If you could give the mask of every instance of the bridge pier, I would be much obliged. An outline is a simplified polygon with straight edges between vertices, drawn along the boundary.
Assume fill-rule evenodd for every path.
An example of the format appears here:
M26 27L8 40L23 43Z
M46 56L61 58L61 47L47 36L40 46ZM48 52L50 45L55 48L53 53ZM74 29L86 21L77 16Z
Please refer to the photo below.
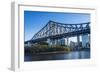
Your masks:
M77 48L80 49L80 37L81 36L77 35Z
M47 39L47 44L48 42L49 46L53 45L57 45L57 43L58 43L56 39Z
M65 45L68 46L69 44L69 37L64 38L65 40Z
M48 37L47 42L50 47L52 44L50 39Z

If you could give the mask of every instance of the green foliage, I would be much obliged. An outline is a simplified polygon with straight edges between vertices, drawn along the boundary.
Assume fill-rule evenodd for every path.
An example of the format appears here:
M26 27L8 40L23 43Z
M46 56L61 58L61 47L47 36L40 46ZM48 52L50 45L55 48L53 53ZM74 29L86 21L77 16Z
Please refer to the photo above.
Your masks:
M70 48L66 46L55 45L49 46L49 45L45 43L44 45L42 42L42 46L39 42L39 44L35 44L29 47L27 46L26 45L25 50L27 51L24 52L34 54L45 52L57 52L58 50L58 52L62 51L69 52L70 50ZM26 49L27 49L28 50L26 50Z

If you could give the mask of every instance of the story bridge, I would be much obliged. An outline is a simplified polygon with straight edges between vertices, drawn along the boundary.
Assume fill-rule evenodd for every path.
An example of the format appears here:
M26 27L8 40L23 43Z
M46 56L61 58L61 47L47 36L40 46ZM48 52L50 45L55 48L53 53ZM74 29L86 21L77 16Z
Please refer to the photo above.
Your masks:
M72 24L68 24L52 21L50 20L46 25L33 36L32 39L31 39L27 41L25 41L25 44L31 43L32 44L37 43L42 41L46 41L47 42L51 45L54 45L55 43L55 45L59 43L63 44L62 43L60 40L65 39L63 40L68 39L66 40L67 42L66 44L68 45L68 40L69 42L68 38L73 37L77 36L75 37L77 37L77 42L79 45L80 41L80 36L89 35L90 33L90 22L82 23Z

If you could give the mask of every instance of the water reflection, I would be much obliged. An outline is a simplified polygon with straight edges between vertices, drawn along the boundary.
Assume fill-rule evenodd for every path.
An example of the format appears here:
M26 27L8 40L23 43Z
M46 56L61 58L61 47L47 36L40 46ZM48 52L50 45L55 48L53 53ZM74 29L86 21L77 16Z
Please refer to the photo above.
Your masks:
M26 56L24 57L24 61L36 61L49 60L63 60L67 59L65 60L72 59L86 59L90 58L90 51L75 51L67 53L55 54L46 54L40 55L30 56Z

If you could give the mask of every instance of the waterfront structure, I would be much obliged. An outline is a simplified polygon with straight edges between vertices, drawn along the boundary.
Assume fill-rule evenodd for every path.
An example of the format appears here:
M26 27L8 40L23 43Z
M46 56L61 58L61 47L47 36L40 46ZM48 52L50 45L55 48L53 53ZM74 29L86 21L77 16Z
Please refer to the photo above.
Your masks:
M81 46L79 45L81 41L80 40L80 35L82 38L82 46L85 47L89 44L90 40L89 42L90 37L89 39L90 35L89 37L90 31L90 22L82 23L73 24L69 24L61 23L53 21L49 21L46 25L33 36L32 39L31 39L27 41L25 41L25 43L28 47L28 44L30 46L32 44L37 43L42 41L46 41L49 45L69 45L69 38L72 37L77 37L77 44L79 48Z

